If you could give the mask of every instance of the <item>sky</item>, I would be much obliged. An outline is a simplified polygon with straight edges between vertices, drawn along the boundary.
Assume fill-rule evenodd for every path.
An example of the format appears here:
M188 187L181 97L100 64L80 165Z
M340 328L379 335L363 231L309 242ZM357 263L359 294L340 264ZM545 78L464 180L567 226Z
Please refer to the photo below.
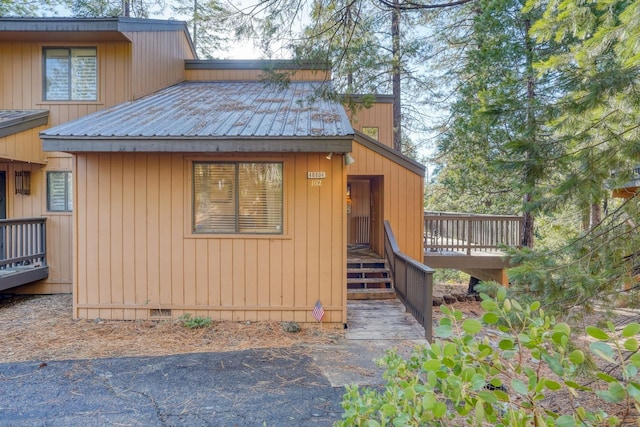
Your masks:
M258 48L256 48L252 40L246 40L238 41L230 37L230 41L226 51L213 52L212 54L215 58L224 59L258 59L263 56ZM162 11L150 11L150 18L155 19L173 19L186 21L189 18L175 14L167 4ZM61 17L72 16L71 10L63 6L59 6L55 8L55 15ZM244 3L250 5L252 1L247 2L234 2L238 8L242 7ZM188 31L191 32L191 27Z

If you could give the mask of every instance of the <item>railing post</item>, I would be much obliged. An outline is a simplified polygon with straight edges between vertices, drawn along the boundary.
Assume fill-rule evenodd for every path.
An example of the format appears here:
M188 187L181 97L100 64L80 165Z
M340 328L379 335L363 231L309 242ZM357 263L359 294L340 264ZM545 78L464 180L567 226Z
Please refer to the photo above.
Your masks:
M423 312L424 318L423 326L425 330L425 337L430 343L432 342L433 316L432 312L433 308L433 297L432 293L433 285L433 272L427 272L425 276L425 288L424 290L425 292Z
M467 234L467 255L471 255L471 248L473 236L473 220L470 216L467 220L468 233Z

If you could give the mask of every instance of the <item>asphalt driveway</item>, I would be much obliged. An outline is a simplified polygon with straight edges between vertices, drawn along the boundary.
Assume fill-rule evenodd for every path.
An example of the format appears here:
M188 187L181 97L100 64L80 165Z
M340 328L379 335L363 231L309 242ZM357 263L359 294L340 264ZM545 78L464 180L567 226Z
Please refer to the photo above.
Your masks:
M308 348L251 350L225 353L206 353L153 357L121 358L48 362L44 367L38 362L8 363L0 365L0 426L282 426L328 426L341 417L342 411L340 405L344 388L332 387L313 362Z

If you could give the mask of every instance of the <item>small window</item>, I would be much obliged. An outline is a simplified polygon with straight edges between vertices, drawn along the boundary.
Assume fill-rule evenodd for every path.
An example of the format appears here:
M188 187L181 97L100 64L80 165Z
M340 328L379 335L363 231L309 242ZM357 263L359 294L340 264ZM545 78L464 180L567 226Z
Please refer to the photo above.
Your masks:
M193 166L194 190L193 233L239 233L282 234L283 214L283 182L282 177L283 167L282 163L201 162L194 162Z
M72 189L72 173L68 171L57 171L53 172L47 172L47 210L54 212L68 212L72 211L73 204Z
M96 48L44 48L44 99L48 101L97 101L97 59Z

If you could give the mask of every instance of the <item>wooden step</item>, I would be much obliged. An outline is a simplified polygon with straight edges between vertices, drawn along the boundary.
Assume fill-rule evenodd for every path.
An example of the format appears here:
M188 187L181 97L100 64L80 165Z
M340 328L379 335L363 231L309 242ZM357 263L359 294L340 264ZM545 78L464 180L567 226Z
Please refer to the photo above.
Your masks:
M364 300L387 299L395 299L396 297L395 290L391 289L347 289L347 300Z
M347 278L347 283L363 283L361 284L368 283L391 283L392 279L388 277L386 278Z
M389 270L385 268L347 268L347 274L372 273L378 273L389 274Z

